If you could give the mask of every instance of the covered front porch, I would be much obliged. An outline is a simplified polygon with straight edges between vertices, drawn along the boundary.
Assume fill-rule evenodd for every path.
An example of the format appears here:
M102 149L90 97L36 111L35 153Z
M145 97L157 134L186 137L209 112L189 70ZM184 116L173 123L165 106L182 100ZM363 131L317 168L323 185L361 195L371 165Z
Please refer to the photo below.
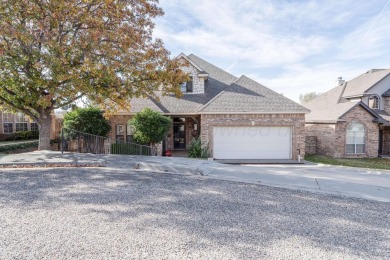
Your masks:
M382 125L381 127L380 125L379 136L379 142L378 153L379 157L390 157L390 125Z
M168 133L167 137L165 139L162 144L162 154L165 155L167 151L171 151L171 156L178 157L187 157L190 144L191 140L200 136L200 115L180 115L176 116L172 116L173 123L171 128Z

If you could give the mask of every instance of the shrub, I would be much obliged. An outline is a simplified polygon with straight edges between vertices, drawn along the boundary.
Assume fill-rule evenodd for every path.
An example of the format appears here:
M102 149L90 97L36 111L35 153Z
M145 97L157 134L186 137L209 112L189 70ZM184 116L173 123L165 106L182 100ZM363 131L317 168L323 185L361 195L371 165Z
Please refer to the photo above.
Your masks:
M208 146L202 147L201 140L200 138L194 139L196 138L193 138L190 143L189 152L188 156L191 158L208 158L209 156Z
M39 131L22 131L14 133L6 140L24 140L39 139Z
M107 136L111 129L109 122L105 119L101 110L97 108L90 107L88 108L79 108L64 115L64 128L101 136Z
M135 115L130 121L129 119L128 125L134 130L133 137L135 141L144 144L152 144L153 147L155 143L161 142L164 139L172 125L172 119L168 117L164 116L157 112L156 112L149 108L145 108L140 112Z
M20 143L5 145L0 146L0 152L6 152L21 149L32 147L38 147L39 142L37 141L30 141L32 142L24 143Z

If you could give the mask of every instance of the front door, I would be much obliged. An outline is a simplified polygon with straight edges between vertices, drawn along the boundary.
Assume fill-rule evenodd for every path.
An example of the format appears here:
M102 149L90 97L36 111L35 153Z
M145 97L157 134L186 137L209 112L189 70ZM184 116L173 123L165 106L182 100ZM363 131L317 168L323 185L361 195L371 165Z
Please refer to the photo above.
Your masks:
M173 135L174 133L174 149L186 149L185 127L185 118L174 118Z
M379 142L378 153L379 155L383 154L383 130L379 130Z

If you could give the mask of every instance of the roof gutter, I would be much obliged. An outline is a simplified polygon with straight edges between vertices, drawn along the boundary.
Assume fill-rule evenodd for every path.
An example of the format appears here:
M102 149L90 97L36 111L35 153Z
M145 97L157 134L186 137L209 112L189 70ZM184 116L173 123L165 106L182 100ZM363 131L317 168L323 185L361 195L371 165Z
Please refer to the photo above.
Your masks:
M228 112L224 112L220 111L222 112L199 112L199 114L235 114L306 114L310 113L310 111L302 112L292 111L274 112L270 112L252 111L236 112L232 111Z

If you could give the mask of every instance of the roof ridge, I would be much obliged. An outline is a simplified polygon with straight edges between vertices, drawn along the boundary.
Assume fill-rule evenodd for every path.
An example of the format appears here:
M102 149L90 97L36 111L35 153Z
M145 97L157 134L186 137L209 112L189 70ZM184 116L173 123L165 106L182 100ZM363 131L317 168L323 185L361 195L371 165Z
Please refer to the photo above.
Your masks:
M201 67L204 71L205 69L197 63L193 59L192 60L190 56L196 57L195 58L200 60L205 63L209 66L214 68L215 69L222 71L232 77L236 79L238 78L234 75L219 67L215 65L192 53L186 57L189 59L199 67Z
M188 56L183 53L180 53L177 57L178 59L183 58L196 68L197 70L201 71L205 70L204 69L189 58L188 57Z

